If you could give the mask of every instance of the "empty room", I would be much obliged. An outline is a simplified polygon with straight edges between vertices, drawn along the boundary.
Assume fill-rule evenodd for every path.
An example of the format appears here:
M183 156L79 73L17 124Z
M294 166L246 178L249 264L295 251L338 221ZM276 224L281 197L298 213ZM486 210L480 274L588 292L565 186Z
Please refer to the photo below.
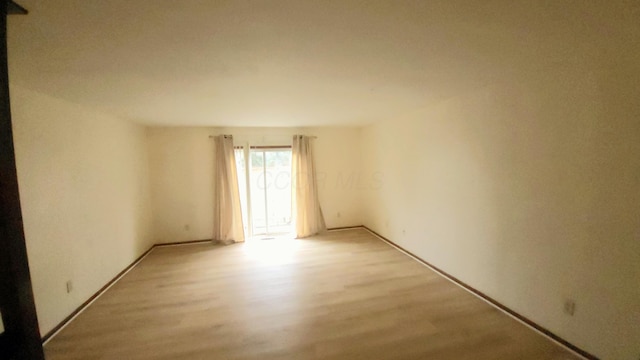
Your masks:
M2 0L4 49L0 143L2 212L0 270L0 359L474 359L562 360L577 359L640 360L640 1L277 0Z

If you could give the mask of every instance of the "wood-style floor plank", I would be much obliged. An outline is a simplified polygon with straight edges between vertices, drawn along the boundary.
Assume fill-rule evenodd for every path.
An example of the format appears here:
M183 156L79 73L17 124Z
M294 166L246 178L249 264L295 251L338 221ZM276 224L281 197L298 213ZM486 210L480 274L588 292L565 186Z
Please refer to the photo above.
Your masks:
M305 240L280 240L225 246L204 244L156 248L137 266L104 294L45 346L47 360L130 359L420 359L496 359L541 360L579 359L572 354L455 285L361 229L330 233Z

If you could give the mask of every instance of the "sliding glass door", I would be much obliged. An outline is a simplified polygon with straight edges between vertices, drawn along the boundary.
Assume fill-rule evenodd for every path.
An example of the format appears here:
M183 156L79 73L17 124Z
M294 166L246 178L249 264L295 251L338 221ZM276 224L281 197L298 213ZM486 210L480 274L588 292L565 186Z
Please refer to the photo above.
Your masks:
M243 210L243 217L245 221L245 230L248 236L257 236L261 237L273 235L289 233L291 229L291 149L287 147L251 147L248 152L243 149L236 150L236 160L238 164L238 180L241 193L241 199Z

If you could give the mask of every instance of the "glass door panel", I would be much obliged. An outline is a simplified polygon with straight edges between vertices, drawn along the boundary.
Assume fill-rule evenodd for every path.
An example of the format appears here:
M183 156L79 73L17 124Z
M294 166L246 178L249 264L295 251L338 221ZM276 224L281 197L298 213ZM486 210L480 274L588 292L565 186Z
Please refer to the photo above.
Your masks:
M266 208L269 233L286 233L290 231L291 221L291 150L283 150L275 151L265 151L266 182L265 186L267 193L267 204Z
M266 197L267 195L265 183L265 155L263 151L250 150L250 185L249 190L251 193L251 207L252 229L252 235L268 234L267 218Z

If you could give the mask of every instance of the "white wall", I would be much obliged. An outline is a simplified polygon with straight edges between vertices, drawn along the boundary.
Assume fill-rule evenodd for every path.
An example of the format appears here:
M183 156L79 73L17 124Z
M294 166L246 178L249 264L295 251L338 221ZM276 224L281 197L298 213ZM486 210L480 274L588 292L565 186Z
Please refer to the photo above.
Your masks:
M559 63L551 67L509 73L482 89L442 102L439 106L363 129L363 158L366 189L363 193L364 224L447 272L580 347L604 359L637 359L640 354L640 122L640 73L638 63L627 58L593 64L582 58L574 62ZM570 298L577 301L574 317L563 314L563 301Z
M148 180L148 164L145 131L143 127L85 109L70 103L18 87L11 86L11 99L17 168L27 248L35 298L41 333L45 334L151 246L150 225L151 218ZM67 295L65 283L70 279L73 283L73 291Z
M252 145L291 145L293 134L317 135L314 146L319 184L319 196L326 222L328 227L352 226L361 224L360 211L360 193L358 189L359 165L361 157L360 129L347 127L335 128L210 128L203 127L187 128L166 127L148 129L148 136L154 220L154 241L159 242L172 242L211 238L213 213L213 141L209 135L226 133L234 135L234 142L237 146L248 142Z

